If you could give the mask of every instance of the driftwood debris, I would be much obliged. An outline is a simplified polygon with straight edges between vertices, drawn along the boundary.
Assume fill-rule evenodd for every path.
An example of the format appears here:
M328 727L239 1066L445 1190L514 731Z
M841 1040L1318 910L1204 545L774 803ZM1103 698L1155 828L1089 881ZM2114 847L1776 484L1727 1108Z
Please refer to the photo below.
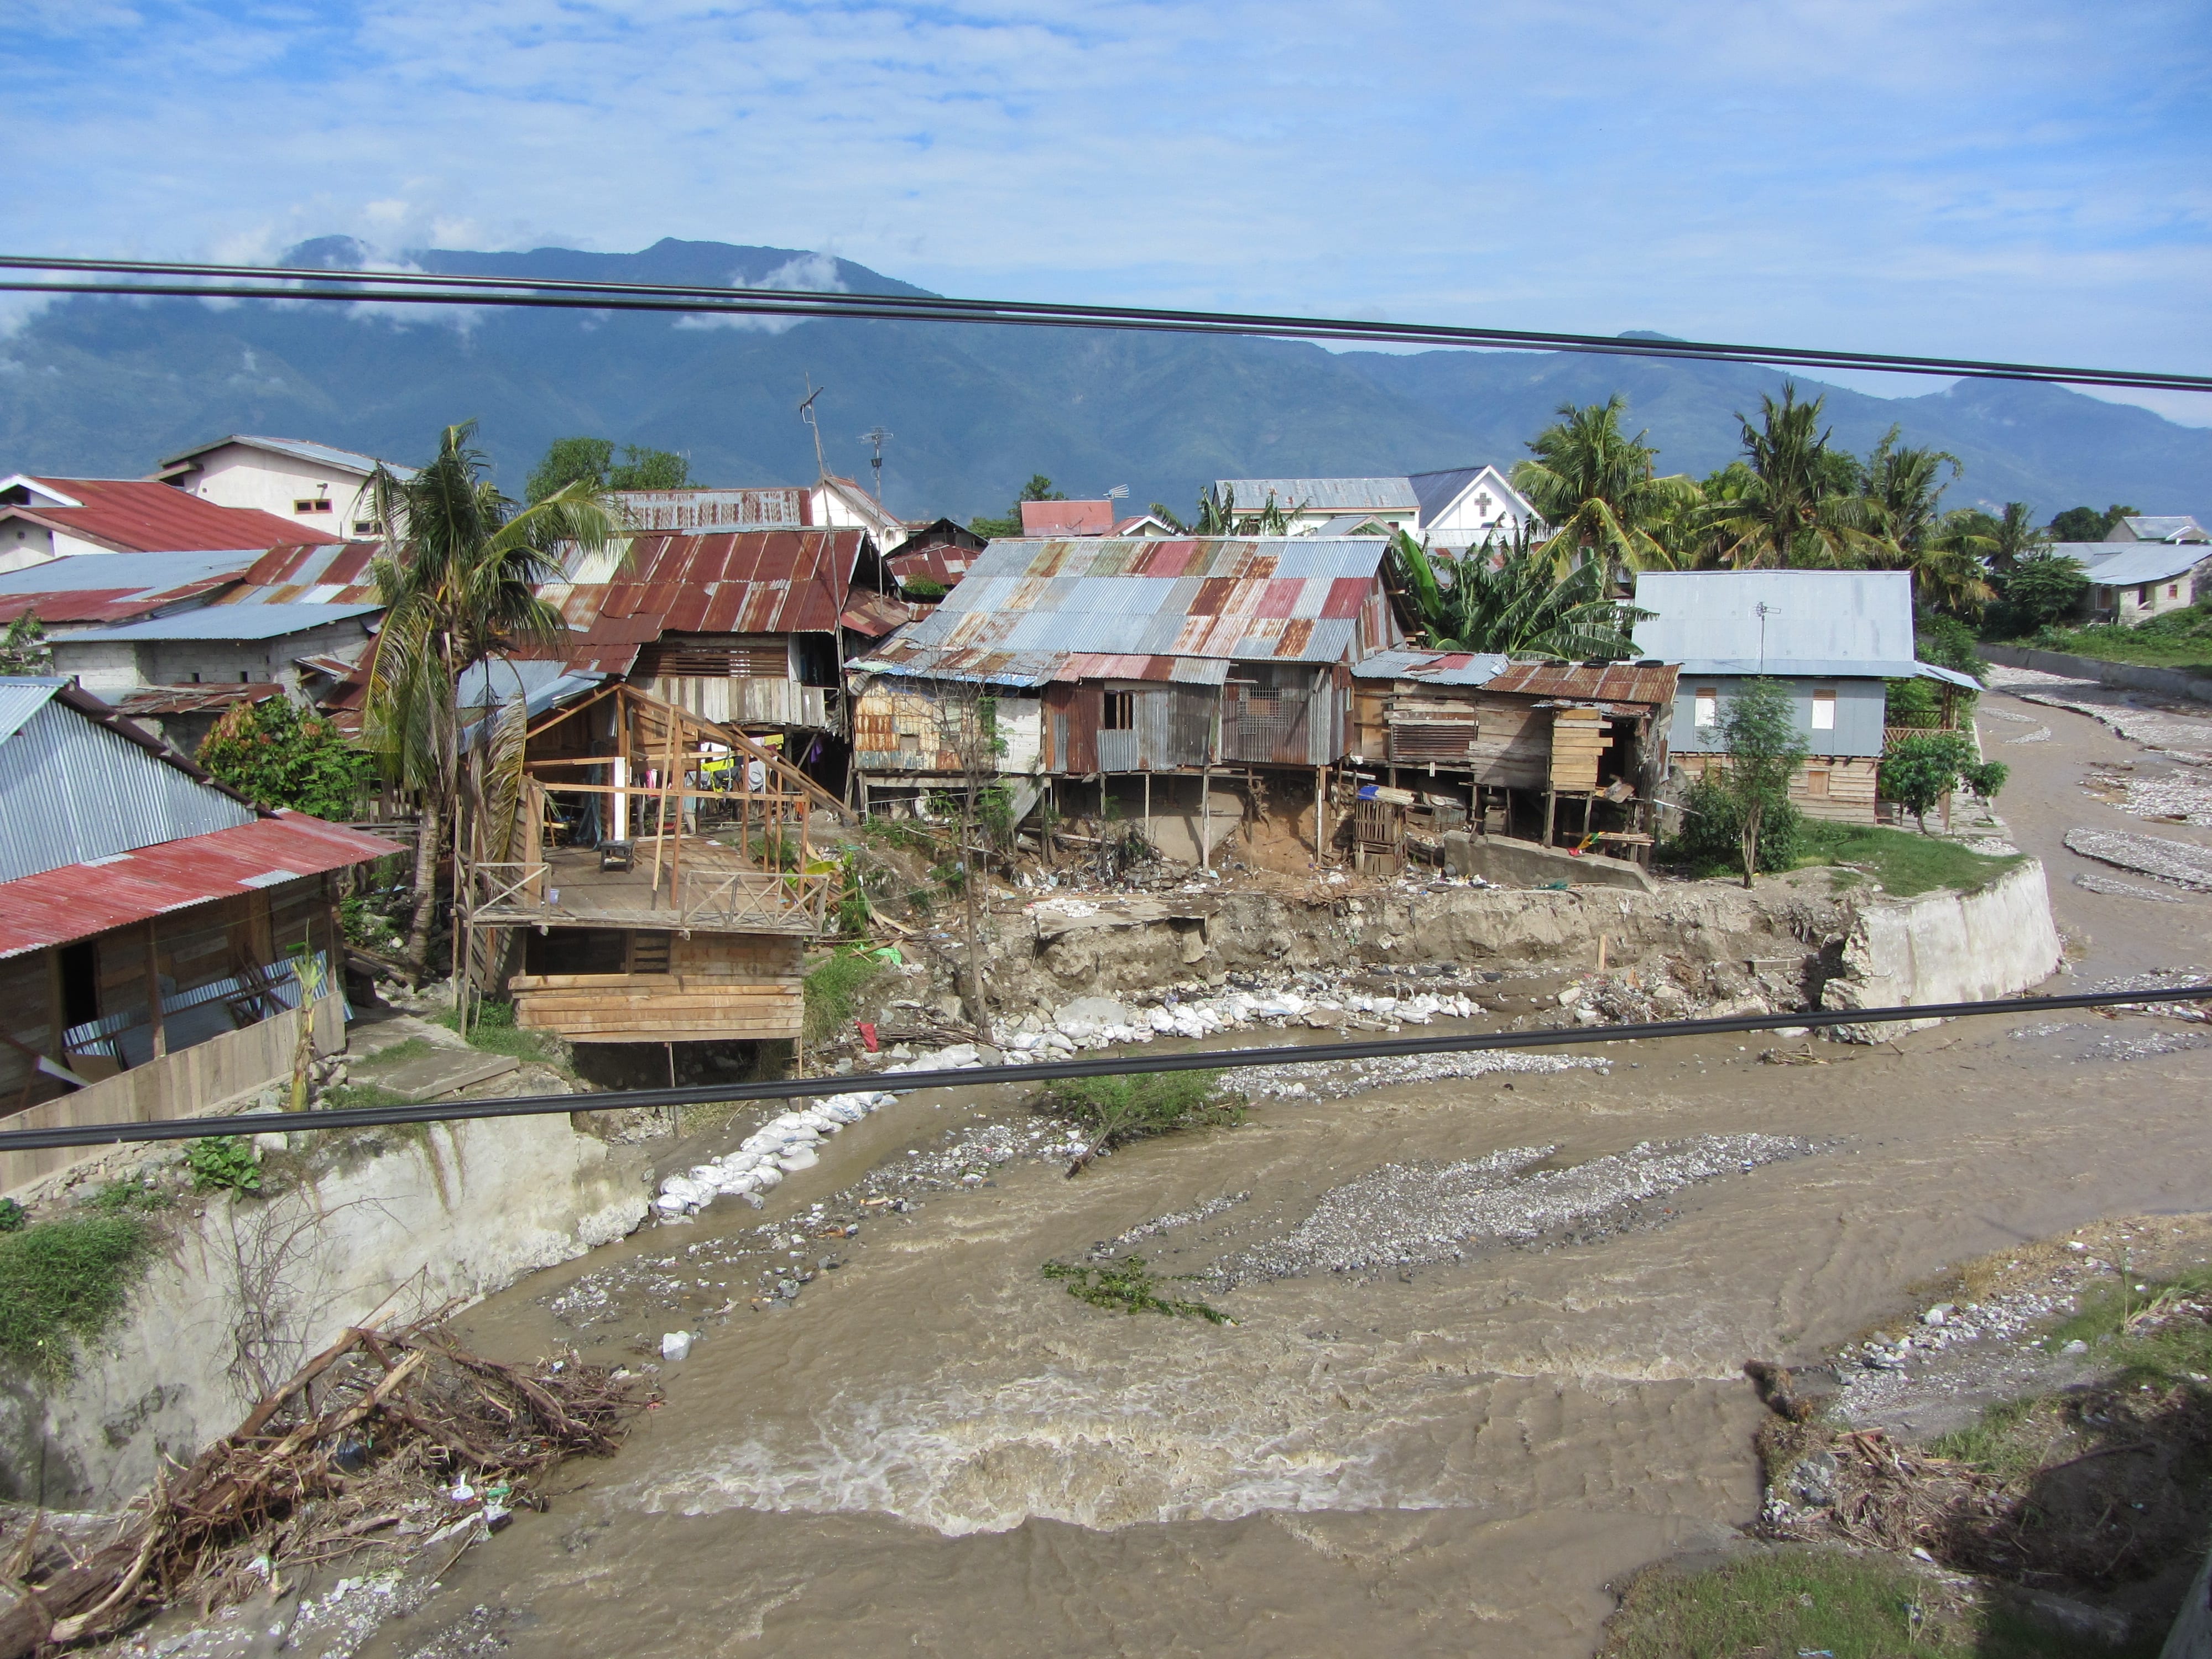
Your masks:
M650 1395L645 1386L571 1357L522 1368L463 1351L424 1322L395 1331L355 1327L257 1406L242 1424L185 1468L170 1468L125 1513L111 1541L39 1571L27 1536L9 1561L14 1605L0 1613L0 1659L27 1659L66 1645L110 1637L161 1607L192 1601L207 1611L255 1592L278 1577L367 1548L434 1497L442 1520L467 1514L444 1494L457 1480L502 1498L504 1508L543 1507L535 1485L566 1456L611 1453Z

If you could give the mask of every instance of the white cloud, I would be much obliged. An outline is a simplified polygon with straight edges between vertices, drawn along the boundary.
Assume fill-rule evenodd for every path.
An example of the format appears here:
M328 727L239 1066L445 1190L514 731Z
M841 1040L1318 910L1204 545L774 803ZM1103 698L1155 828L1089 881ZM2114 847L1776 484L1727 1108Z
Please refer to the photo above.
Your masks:
M834 258L817 252L793 257L755 282L747 282L744 271L732 272L727 280L732 288L748 287L788 292L842 293L849 291ZM731 328L781 334L804 319L787 319L768 314L688 314L679 317L674 325L679 329Z
M2203 120L2212 52L2196 0L2087 9L2066 0L1690 0L1673 5L1512 0L1461 9L1399 0L909 3L711 6L696 1L369 0L357 9L151 9L131 28L106 25L100 53L36 41L11 84L15 243L59 251L275 251L311 235L350 233L380 247L640 247L665 235L837 252L940 291L1616 331L2212 370L2212 124ZM39 0L51 31L96 14Z

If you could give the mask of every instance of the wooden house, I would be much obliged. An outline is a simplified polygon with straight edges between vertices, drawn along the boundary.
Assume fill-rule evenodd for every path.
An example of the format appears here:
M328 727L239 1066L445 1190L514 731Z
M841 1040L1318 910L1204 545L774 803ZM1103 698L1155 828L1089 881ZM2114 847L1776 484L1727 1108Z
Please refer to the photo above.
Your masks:
M305 1004L317 1048L342 1048L346 1010L339 988L337 872L404 849L303 814L258 810L99 699L58 678L0 678L0 1110L15 1129L192 1116L290 1076ZM0 1153L0 1187L10 1188L74 1161L76 1152Z
M520 969L507 979L521 1026L556 1031L574 1042L798 1042L803 1033L803 946L823 930L832 874L814 866L809 814L841 805L776 752L738 730L617 683L539 718L527 733L524 781L512 830L496 848L480 835L465 862L463 912L472 962L489 979L514 961L508 933L520 933Z
M1667 765L1667 718L1675 695L1675 670L1664 664L1514 662L1503 656L1401 649L1373 654L1352 667L1352 762L1364 777L1411 802L1455 807L1480 829L1551 843L1562 837L1603 843L1606 850L1649 854L1652 802Z

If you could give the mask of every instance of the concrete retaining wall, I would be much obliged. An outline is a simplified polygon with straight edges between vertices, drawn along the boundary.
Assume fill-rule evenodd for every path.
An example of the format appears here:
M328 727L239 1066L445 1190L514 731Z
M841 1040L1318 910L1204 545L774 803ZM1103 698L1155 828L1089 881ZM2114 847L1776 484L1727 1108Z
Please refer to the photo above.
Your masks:
M328 1132L295 1186L271 1199L220 1200L175 1224L173 1243L134 1295L128 1317L80 1362L75 1381L50 1396L27 1376L0 1377L0 1496L58 1508L118 1505L151 1480L162 1453L185 1461L244 1418L260 1389L240 1358L241 1324L269 1326L262 1370L279 1382L342 1331L396 1297L400 1318L494 1290L631 1231L646 1214L643 1149L610 1146L557 1116L439 1124L412 1136L399 1131ZM285 1154L269 1160L281 1175Z
M2045 870L2039 861L2029 859L1972 894L1944 890L1875 903L1862 908L1844 946L1842 976L1830 980L1823 989L1822 1006L1844 1008L1987 1000L2015 994L2045 981L2059 967L2063 947L2051 911ZM1868 1027L1861 1035L1877 1038L1887 1028Z
M2104 684L2212 702L2212 680L2172 670L2104 660L2038 649L1984 645L1979 649L1990 661L2042 672L2099 682Z

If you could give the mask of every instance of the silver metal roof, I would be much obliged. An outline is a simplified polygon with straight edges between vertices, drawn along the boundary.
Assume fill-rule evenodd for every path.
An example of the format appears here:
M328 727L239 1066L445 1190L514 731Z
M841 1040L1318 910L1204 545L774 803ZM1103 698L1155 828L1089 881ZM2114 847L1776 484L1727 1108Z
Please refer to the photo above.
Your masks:
M1636 624L1634 636L1639 655L1680 664L1684 673L1755 674L1761 672L1891 678L1911 674L1915 658L1911 574L1905 571L1787 571L1643 572L1638 575L1635 604L1655 615Z
M130 553L96 553L65 556L0 574L0 595L113 591L120 592L167 590L232 573L240 573L267 555L266 548L239 550Z
M1421 520L1425 525L1449 507L1467 489L1486 473L1493 479L1498 493L1498 507L1510 510L1517 517L1534 517L1534 507L1513 487L1504 471L1486 463L1469 466L1413 474L1408 481L1417 496Z
M1401 476L1373 477L1221 479L1214 482L1216 499L1233 489L1237 512L1260 511L1272 491L1279 507L1336 513L1389 511L1410 513L1419 510L1419 501L1410 478Z
M3 743L35 713L46 705L66 682L59 678L39 677L0 677L0 743Z
M2133 540L2138 542L2164 542L2187 539L2203 543L2212 539L2212 535L2191 515L2140 515L2124 518L2120 522Z
M175 466L233 443L284 455L295 459L365 477L381 464L399 477L411 477L415 469L382 462L375 457L310 441L245 434L230 434L162 459L161 465L165 468Z
M1429 684L1480 687L1510 666L1510 658L1504 654L1436 652L1426 650L1392 650L1372 653L1352 668L1353 677L1364 679L1413 678Z
M323 605L297 603L207 606L118 627L74 634L58 645L167 640L192 641L240 641L278 638L377 613L382 608L374 605Z
M2203 543L2156 543L2077 544L2106 548L2109 555L2087 565L2090 580L2100 586L2122 587L2167 580L2179 577L2212 558L2212 546ZM2065 544L2056 550L2076 556Z
M59 701L62 681L28 681L35 703L0 743L0 882L255 821L254 811ZM27 683L0 681L0 686L21 687ZM27 695L18 690L9 701L21 703Z

